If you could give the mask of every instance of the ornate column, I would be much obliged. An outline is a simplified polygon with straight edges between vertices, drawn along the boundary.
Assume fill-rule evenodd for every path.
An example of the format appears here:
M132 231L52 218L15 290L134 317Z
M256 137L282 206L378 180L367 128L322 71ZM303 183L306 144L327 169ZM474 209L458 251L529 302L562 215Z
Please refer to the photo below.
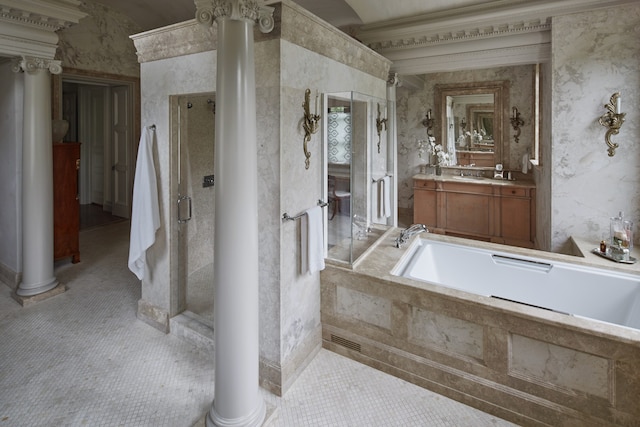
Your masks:
M50 73L58 74L62 71L60 61L25 56L13 66L15 72L23 71L25 75L24 84L22 168L22 255L23 262L22 279L16 292L20 296L34 296L55 288L59 284L54 275L53 246L53 172L51 114L51 92Z
M262 32L270 32L273 27L272 8L261 6L253 0L194 0L197 8L196 18L201 24L212 25L215 18L218 28L216 98L215 169L216 178L215 205L214 318L215 340L215 397L206 419L206 426L257 426L262 424L266 412L264 402L259 392L259 340L258 233L257 148L254 50L253 31L254 24L258 19Z

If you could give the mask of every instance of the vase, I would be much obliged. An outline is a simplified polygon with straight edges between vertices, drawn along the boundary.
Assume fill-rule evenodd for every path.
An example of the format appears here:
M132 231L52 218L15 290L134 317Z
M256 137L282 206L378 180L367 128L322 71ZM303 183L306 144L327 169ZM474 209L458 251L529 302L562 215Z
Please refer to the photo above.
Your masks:
M441 176L442 174L442 169L440 165L436 165L435 168L435 172L437 176Z
M53 142L61 142L68 131L69 127L69 124L67 120L52 120L52 136Z

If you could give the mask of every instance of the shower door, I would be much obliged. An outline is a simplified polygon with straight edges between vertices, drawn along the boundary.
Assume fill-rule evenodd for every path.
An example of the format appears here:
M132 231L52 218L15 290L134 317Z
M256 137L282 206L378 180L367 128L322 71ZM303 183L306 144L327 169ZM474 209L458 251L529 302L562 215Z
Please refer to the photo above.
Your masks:
M213 278L214 256L214 157L215 115L215 94L185 95L178 97L178 196L175 204L178 214L178 278L186 310L198 316L203 323L213 325L213 307L214 289Z

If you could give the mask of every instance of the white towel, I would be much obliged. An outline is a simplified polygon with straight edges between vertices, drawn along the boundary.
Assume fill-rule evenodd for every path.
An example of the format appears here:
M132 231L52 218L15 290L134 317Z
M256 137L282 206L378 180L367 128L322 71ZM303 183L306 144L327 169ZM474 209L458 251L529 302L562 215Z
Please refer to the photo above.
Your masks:
M301 273L309 272L310 275L325 268L324 255L323 232L323 219L322 208L318 206L308 209L301 219Z
M379 181L379 203L380 209L379 216L385 218L391 217L390 194L390 176L386 176Z
M155 136L155 131L145 127L142 132L138 150L133 192L129 255L128 262L129 268L141 281L145 275L146 255L147 249L152 246L155 241L155 234L160 226L156 173L153 161L153 148Z
M530 168L531 169L530 157L528 153L525 153L522 158L522 172L523 174L527 174L527 172Z

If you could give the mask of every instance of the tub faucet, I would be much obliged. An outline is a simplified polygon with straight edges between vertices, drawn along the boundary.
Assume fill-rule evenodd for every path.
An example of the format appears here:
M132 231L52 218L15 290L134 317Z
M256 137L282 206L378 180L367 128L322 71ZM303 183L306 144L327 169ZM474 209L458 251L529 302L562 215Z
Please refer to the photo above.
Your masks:
M413 236L422 232L428 232L427 227L423 224L415 224L401 231L399 236L395 241L396 247L399 248L409 240Z

